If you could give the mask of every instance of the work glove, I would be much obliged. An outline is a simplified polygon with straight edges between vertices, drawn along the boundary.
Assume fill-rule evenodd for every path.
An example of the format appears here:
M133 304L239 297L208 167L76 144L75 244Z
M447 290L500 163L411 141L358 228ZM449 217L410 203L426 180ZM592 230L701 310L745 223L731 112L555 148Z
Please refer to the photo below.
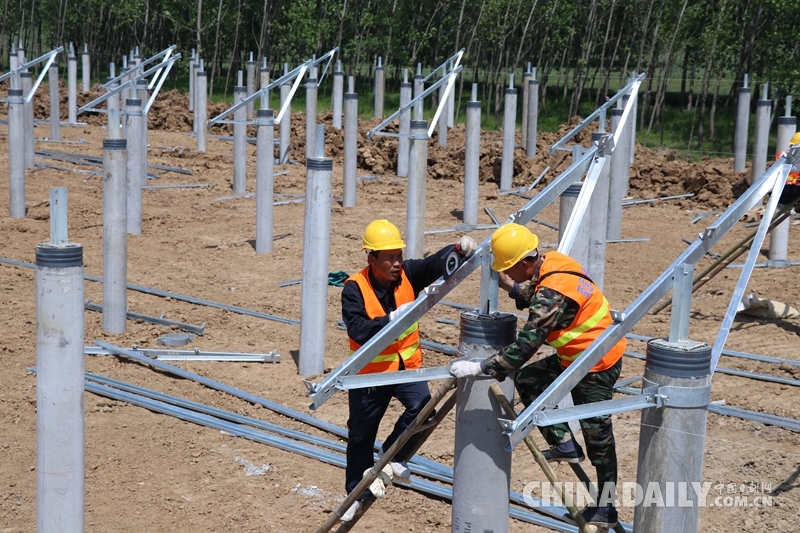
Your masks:
M395 310L390 312L389 314L389 318L390 322L392 321L404 311L411 303L406 303L401 305Z
M465 257L465 258L469 258L473 254L477 248L477 244L475 240L467 235L461 237L459 241L455 246L457 252Z
M388 463L378 474L374 481L370 484L369 489L370 491L376 498L381 499L385 497L386 488L391 487L392 485L392 478L393 472L390 465ZM371 469L367 469L364 473L365 478Z
M480 362L466 361L454 361L450 367L450 374L458 378L472 377L482 375L484 374Z

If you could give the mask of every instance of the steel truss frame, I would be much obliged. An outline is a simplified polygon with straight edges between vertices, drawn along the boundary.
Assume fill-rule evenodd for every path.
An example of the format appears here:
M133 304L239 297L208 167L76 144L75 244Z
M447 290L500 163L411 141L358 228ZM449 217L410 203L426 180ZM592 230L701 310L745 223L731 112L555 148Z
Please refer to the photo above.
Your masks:
M449 58L438 67L431 72L423 81L428 79L441 69L447 70L448 62L454 61L451 70L416 97L400 108L367 133L366 136L369 139L376 135L395 137L400 137L400 134L382 131L382 130L403 112L411 108L419 101L423 99L445 83L447 84L444 94L440 101L427 133L427 138L430 138L446 103L449 94L453 89L456 77L463 69L459 64L463 56L465 49L461 50ZM415 138L412 134L408 138Z
M27 95L23 95L25 103L30 102L39 86L49 71L51 65L55 59L56 55L65 49L61 46L29 62L19 66L15 69L8 72L0 77L1 82L11 77L11 88L15 89L19 88L19 74L40 63L46 62L30 91ZM6 99L1 100L6 102Z
M252 94L213 118L208 120L207 125L210 126L214 124L256 124L255 120L246 121L225 120L223 119L255 99L267 94L271 90L280 86L290 81L295 80L287 98L274 121L277 126L280 122L289 108L291 101L299 86L305 73L314 67L327 59L325 66L318 80L320 84L335 54L339 49L335 47L319 58L313 58L304 62L297 67Z

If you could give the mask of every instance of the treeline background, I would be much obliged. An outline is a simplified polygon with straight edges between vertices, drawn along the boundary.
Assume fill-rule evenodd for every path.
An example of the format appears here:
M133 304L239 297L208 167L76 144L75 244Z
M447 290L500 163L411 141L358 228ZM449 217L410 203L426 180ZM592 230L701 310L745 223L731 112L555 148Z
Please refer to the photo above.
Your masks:
M769 82L774 115L783 115L782 99L797 90L800 0L461 0L141 0L4 0L0 45L5 68L11 42L22 42L30 59L57 46L73 42L78 53L87 42L93 59L94 79L103 79L109 62L120 64L120 57L138 45L144 57L175 43L186 58L194 48L203 57L216 93L227 93L252 51L259 64L264 57L276 74L284 62L295 63L338 46L346 75L370 76L379 55L387 69L390 85L399 83L403 67L413 73L420 62L428 72L463 47L466 51L458 96L461 110L474 80L480 82L480 96L490 114L502 114L502 94L511 72L516 72L517 85L528 62L535 66L542 94L541 112L546 115L550 106L557 107L562 120L593 108L625 83L631 72L648 72L638 110L639 133L652 144L665 143L665 124L679 123L686 148L704 149L710 141L723 139L710 148L731 151L725 146L732 135L732 113L744 74L748 74L755 104L762 83ZM185 77L188 62L182 62L175 81Z

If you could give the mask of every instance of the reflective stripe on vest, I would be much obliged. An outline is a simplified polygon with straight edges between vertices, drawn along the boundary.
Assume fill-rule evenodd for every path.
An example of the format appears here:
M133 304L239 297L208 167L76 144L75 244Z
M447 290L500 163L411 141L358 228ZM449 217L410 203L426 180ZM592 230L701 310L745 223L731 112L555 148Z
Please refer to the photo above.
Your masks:
M579 357L613 322L609 310L609 304L595 284L581 276L586 274L577 262L565 255L555 251L546 253L540 271L538 284L556 291L576 302L580 308L569 328L552 330L547 339L547 343L555 348L562 365L566 367ZM592 368L592 372L602 371L614 365L622 356L627 343L624 337L607 352L605 356Z
M400 358L402 357L404 367L409 370L422 367L422 355L418 330L418 323L414 322L398 338L375 357L358 373L363 374L400 370ZM353 281L358 284L363 298L367 315L371 319L382 317L386 315L376 295L369 279L369 266L349 278L346 282ZM401 268L401 282L394 290L395 305L398 306L415 301L413 287L404 272ZM349 337L350 356L361 347L355 340Z

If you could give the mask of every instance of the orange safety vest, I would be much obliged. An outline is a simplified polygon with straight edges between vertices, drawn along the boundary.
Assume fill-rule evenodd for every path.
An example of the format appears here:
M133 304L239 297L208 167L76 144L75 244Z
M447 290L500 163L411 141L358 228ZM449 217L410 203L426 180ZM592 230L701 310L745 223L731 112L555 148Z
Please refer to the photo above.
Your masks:
M789 173L787 178L786 185L795 186L800 185L800 167L796 166L793 166ZM787 152L779 152L776 156L776 162L782 156Z
M400 357L402 357L405 369L410 370L420 368L422 364L422 355L418 330L418 325L416 321L400 335L397 340L388 346L368 364L357 373L360 374L367 374L400 370ZM369 265L360 272L349 277L346 282L352 281L357 282L364 300L366 313L370 319L378 318L386 315L374 291L369 278ZM394 290L395 303L397 307L415 300L413 288L404 271L401 268L401 282ZM361 347L356 341L348 337L351 355Z
M595 284L582 276L587 274L576 261L561 253L553 251L546 253L536 285L552 289L577 302L579 306L579 310L573 322L565 329L555 329L547 336L547 343L556 349L562 366L567 367L602 334L613 321L611 317L607 300ZM592 368L591 372L600 372L613 366L622 356L627 344L624 337Z

